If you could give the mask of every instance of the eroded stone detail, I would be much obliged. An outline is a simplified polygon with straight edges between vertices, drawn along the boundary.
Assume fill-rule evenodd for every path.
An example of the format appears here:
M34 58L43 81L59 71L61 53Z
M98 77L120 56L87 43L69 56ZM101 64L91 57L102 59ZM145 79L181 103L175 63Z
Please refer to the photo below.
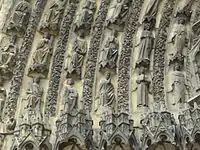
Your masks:
M19 95L20 89L22 82L24 72L28 58L29 53L31 49L31 46L33 41L37 26L41 16L42 11L44 8L46 1L44 1L38 0L37 2L36 0L35 6L33 9L33 11L30 17L30 21L25 34L24 37L20 50L17 57L18 57L18 61L16 62L15 67L13 71L13 77L11 81L11 85L10 90L8 94L8 98L5 105L4 112L4 117L7 118L11 118L7 120L13 119L17 108L16 107Z
M92 37L90 43L90 47L88 53L88 57L86 63L86 68L83 87L83 101L85 109L87 109L91 110L92 108L92 99L93 85L95 72L96 68L97 58L98 52L100 49L101 40L100 40L103 33L103 29L105 20L106 20L106 15L108 11L109 0L102 0L101 3L98 13L98 15L95 21L94 29L92 35Z
M40 30L49 29L47 30L54 31L58 31L58 30L60 26L59 26L61 22L62 18L62 13L63 15L65 5L67 1L68 0L53 0L48 7L48 9L45 14L43 18L40 26Z
M138 19L141 8L143 2L139 0L137 0L133 2L131 7L130 8L131 13L130 11L129 17L130 17L125 28L124 34L125 36L123 43L123 46L119 62L118 73L118 110L121 111L123 110L128 112L129 108L129 85L130 73L129 75L130 67L130 58L133 47L133 45L132 41L137 28Z
M87 47L88 49L87 43L85 39L81 39L83 38L83 34L84 33L80 34L80 37L76 37L72 50L72 53L70 57L68 54L67 58L68 56L67 64L65 65L65 69L67 73L67 77L69 77L73 75L74 73L78 79L81 79L82 75L82 69L84 58L87 52Z
M27 26L29 22L29 20L31 13L31 9L32 9L30 4L29 1L31 0L24 0L26 1L22 1L17 4L12 13L7 26L7 30L11 30L11 32L17 32L19 34L24 34L26 31Z
M70 1L70 3L67 9L68 9L66 13L64 14L58 41L55 52L53 60L52 68L51 73L51 77L50 79L48 92L46 110L46 114L51 116L55 116L57 100L58 93L57 93L59 86L60 76L64 61L64 56L66 49L65 49L69 36L69 34L71 27L75 14L79 0L72 0L74 1Z

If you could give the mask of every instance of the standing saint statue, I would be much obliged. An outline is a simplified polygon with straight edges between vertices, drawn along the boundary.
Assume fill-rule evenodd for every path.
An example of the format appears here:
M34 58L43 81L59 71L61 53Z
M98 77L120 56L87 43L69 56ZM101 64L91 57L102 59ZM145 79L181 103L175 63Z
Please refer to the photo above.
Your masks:
M81 77L82 67L85 55L87 51L87 42L85 40L78 37L76 37L73 48L72 49L72 54L71 58L67 62L65 69L67 72L67 76L69 77L74 73L76 74L77 78L81 79Z
M62 19L61 16L62 18L61 14L63 13L65 4L66 4L66 0L53 0L50 4L49 8L45 17L42 23L40 28L42 29L43 28L49 28L51 30L57 30L59 26L60 20Z
M106 42L105 47L101 50L100 54L100 58L99 62L100 66L100 70L102 68L108 68L112 69L117 67L116 66L118 56L119 42L117 36L117 31L116 33L114 30L113 35L110 36Z
M30 72L44 73L47 71L48 71L49 65L49 60L50 56L52 53L52 37L49 33L45 32L43 37L38 44L35 52L33 56L33 60L31 65L29 69Z
M149 86L151 82L146 74L146 70L145 67L141 66L139 69L139 74L137 79L136 82L138 84L137 91L137 106L139 107L141 106L148 107L149 99Z
M186 18L187 20L186 16L182 15L184 16L180 15L182 16L178 16L178 24L177 24L174 36L172 38L172 42L174 43L175 51L175 56L176 54L176 53L183 54L183 49L185 48L187 41L187 33L186 22Z
M74 80L72 79L68 79L66 82L64 89L63 97L64 111L71 112L71 113L75 111L77 109L78 97L78 93L76 89L75 87L74 89Z
M35 78L34 78L32 83L30 84L28 89L26 93L27 93L27 96L25 100L27 101L27 103L25 109L26 111L27 109L27 111L26 115L29 115L24 117L24 119L26 119L30 121L31 122L33 122L33 120L42 119L41 109L41 105L42 101L43 90L40 86L40 78L38 77Z
M0 63L0 72L5 75L9 72L12 72L16 62L16 56L18 49L16 41L17 43L17 36L14 35L14 37L13 35L9 43L9 44L4 47L1 52Z
M143 22L144 26L144 29L142 33L140 45L140 49L139 56L137 62L138 67L141 64L145 66L149 66L150 62L150 55L153 48L154 42L154 38L152 32L152 30L155 24L154 20L153 19L150 21L146 20Z
M26 1L19 2L16 6L10 18L9 23L7 29L10 30L14 30L20 33L20 32L24 33L26 30L29 20L31 12L31 6L29 2L29 0L24 0Z
M101 112L106 110L104 109L110 109L108 110L114 111L115 101L116 103L114 88L113 84L111 82L111 76L110 72L105 72L105 79L103 79L100 81L99 92L99 93L96 99L98 99L98 105L96 109L96 111L98 110L99 112L98 108L102 109L100 113L103 113Z

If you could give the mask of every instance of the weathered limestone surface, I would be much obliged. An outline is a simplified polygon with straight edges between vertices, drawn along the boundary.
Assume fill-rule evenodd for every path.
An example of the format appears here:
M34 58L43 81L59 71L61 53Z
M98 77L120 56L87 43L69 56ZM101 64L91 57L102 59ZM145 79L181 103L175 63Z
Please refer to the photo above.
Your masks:
M0 150L200 150L200 42L199 38L200 32L200 2L196 0L0 0Z

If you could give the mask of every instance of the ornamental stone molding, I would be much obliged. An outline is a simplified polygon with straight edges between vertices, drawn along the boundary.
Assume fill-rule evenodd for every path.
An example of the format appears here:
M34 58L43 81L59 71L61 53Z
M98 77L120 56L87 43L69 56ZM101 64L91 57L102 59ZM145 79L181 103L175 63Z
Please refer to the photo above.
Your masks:
M199 36L200 30L200 2L196 0L0 0L0 122L0 150L200 150L200 44Z

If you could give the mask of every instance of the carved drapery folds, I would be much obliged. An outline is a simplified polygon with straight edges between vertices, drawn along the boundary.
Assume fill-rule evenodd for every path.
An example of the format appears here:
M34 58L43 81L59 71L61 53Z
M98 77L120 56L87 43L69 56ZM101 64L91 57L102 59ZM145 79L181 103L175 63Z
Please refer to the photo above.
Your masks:
M83 38L83 34L81 34L75 38L74 44L72 48L71 57L69 54L67 57L67 61L65 67L65 71L66 69L67 75L65 76L70 77L74 74L75 74L77 79L81 79L82 75L82 68L84 59L87 52L87 41L85 39L81 39Z
M106 19L106 15L108 11L109 0L102 0L101 3L96 20L95 21L94 29L92 35L90 43L90 47L88 53L88 57L86 63L86 69L84 78L83 89L83 104L85 108L91 110L92 108L92 99L93 85L95 74L97 60L98 52L100 49L101 39L103 32L103 27L104 22Z
M94 15L96 8L96 4L95 0L85 0L84 3L83 8L82 6L82 11L78 14L75 21L75 25L74 29L76 33L80 32L84 32L84 33L83 37L84 36L88 35L90 32L88 31L90 31L94 16Z
M34 78L29 82L29 86L26 92L27 95L25 99L23 99L25 106L22 111L20 121L16 127L15 130L14 138L12 146L13 150L15 148L24 149L31 148L38 149L42 147L42 145L47 145L48 148L51 148L51 144L49 143L49 139L51 132L46 126L47 124L44 123L42 112L43 101L42 100L43 90L40 85L40 79L41 78L38 77ZM31 142L33 145L27 144Z
M16 32L19 34L24 34L26 31L27 26L29 22L29 20L31 13L31 9L32 9L30 4L29 1L31 0L24 0L26 1L22 1L15 5L17 6L13 8L15 9L13 10L8 22L7 27L7 31Z
M130 67L130 58L133 46L133 45L132 41L137 28L137 24L139 15L141 10L141 7L143 2L141 0L137 0L133 2L130 7L130 13L128 16L130 17L125 28L124 34L125 38L124 36L123 46L119 62L118 73L118 108L119 112L122 111L128 111L129 109L129 85L130 73L129 75Z
M129 9L130 3L131 5L132 0L111 0L110 6L109 9L109 13L107 14L106 21L106 26L109 26L113 24L116 25L120 26L124 24L126 21L128 15Z
M67 12L64 14L62 23L59 35L59 37L53 60L53 61L50 80L49 85L47 100L46 109L46 114L51 116L55 116L56 110L57 99L58 93L57 93L59 86L61 71L63 66L64 60L65 49L69 36L69 34L71 27L75 14L79 0L72 0L74 1L70 1Z
M4 112L4 117L9 118L8 120L12 119L13 120L16 110L17 101L19 96L20 89L22 82L24 71L28 60L28 56L31 49L32 44L37 27L39 21L41 16L42 10L43 10L46 3L46 1L44 0L44 1L39 0L35 2L35 5L29 19L29 24L27 27L26 33L25 33L23 41L18 54L18 59L13 70L13 77L11 81L10 92L9 90L8 98L5 105Z
M11 79L13 75L13 70L15 65L17 61L18 46L17 41L17 36L15 35L13 35L8 43L6 43L2 42L2 46L3 46L1 50L0 64L0 68L1 80Z
M39 28L41 29L39 30L43 30L46 29L50 31L53 31L58 32L58 30L60 26L59 26L61 22L62 18L62 15L64 11L65 5L67 1L68 0L54 0L49 4L48 8L43 17Z
M105 45L101 51L100 50L99 63L99 69L101 70L102 68L115 69L117 66L117 62L119 46L118 34L116 30L115 32L113 29L112 33L113 32L111 36L110 35L106 41Z
M94 149L92 135L93 137L93 132L92 128L93 122L87 110L78 109L78 98L79 98L77 89L74 86L74 80L72 79L67 79L66 81L66 85L64 86L64 90L62 100L63 109L61 109L61 112L59 117L57 121L56 122L56 129L57 127L56 134L56 139L54 147L55 150L58 150L63 149L68 146L73 148L78 147L81 149L85 147L89 150L90 150Z
M43 37L39 42L37 45L35 52L34 51L32 62L29 68L29 76L31 76L35 73L40 74L41 77L45 77L48 72L49 68L50 60L52 53L52 49L53 35L52 37L48 32L44 33Z
M116 101L115 92L113 84L111 82L111 76L110 72L105 72L105 77L102 79L101 80L99 86L98 96L96 98L97 103L96 106L95 111L96 109L97 113L103 115L103 113L110 112L114 112L114 109Z

